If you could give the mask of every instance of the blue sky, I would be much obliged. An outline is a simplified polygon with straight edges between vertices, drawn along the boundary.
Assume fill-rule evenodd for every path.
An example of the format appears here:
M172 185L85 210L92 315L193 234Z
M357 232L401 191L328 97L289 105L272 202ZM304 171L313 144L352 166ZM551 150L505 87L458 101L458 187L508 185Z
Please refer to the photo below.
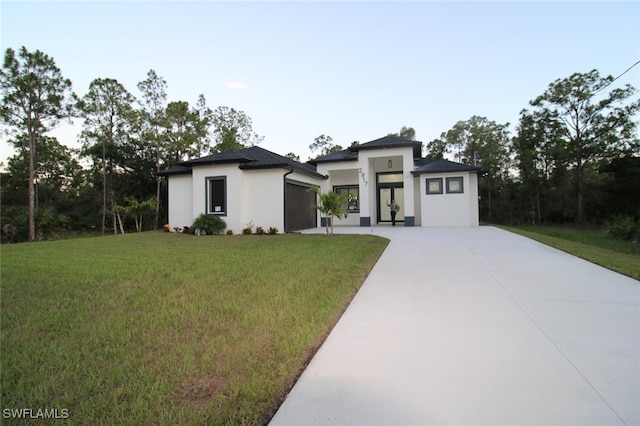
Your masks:
M353 141L367 142L407 126L415 127L417 139L427 143L460 121L477 114L500 123L517 124L519 113L554 80L597 68L602 75L618 75L640 59L640 2L483 2L443 2L429 1L395 2L362 1L340 2L105 1L33 2L0 1L1 48L40 50L51 56L80 97L85 94L93 78L115 78L137 97L137 85L152 68L168 82L168 101L184 100L194 106L200 92L205 95L209 107L226 106L245 111L253 120L254 131L265 138L260 146L283 155L292 151L305 160L311 155L308 147L319 134L331 135L336 143L346 147ZM75 148L79 119L74 126L63 126L54 133L64 143ZM640 66L635 67L614 84L630 83L640 90ZM11 153L4 138L0 146L2 159Z

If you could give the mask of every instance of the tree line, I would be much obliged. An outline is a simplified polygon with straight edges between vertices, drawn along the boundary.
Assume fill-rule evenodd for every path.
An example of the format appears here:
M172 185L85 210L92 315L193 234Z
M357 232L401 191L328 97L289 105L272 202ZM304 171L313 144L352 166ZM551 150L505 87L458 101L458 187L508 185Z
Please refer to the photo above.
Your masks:
M242 111L224 106L210 109L203 94L199 95L196 106L184 101L167 102L167 82L152 69L137 86L140 94L137 98L114 78L98 78L92 81L86 94L79 96L73 92L71 80L64 78L53 58L38 50L31 52L23 47L16 52L10 48L6 50L0 77L0 117L10 144L15 148L16 154L9 158L2 176L2 220L3 241L31 241L49 236L57 229L92 229L104 234L108 232L124 232L125 228L142 229L142 216L152 216L146 229L156 229L166 221L166 183L154 173L191 158L260 143L262 138L253 131L251 118ZM72 150L47 134L64 120L82 119L82 128L79 136L81 148Z
M508 131L509 123L499 124L484 117L474 116L465 121L461 121L429 143L427 148L432 156L442 156L447 152L463 163L479 165L486 174L480 181L481 219L491 222L514 224L573 223L601 223L616 215L624 215L640 219L640 202L637 197L640 192L640 142L637 131L640 101L635 95L637 90L628 84L618 88L610 87L616 79L611 76L602 77L596 69L586 73L575 73L568 77L552 82L543 94L530 101L529 106L521 111L514 136Z
M462 163L475 165L483 169L479 185L480 199L480 219L485 222L510 224L583 223L600 224L614 216L625 216L637 222L640 218L640 142L637 131L640 100L635 95L637 90L629 84L610 90L611 85L616 79L611 76L602 77L596 69L586 73L574 73L570 77L553 81L544 93L530 101L529 106L521 111L514 135L509 131L510 123L497 123L485 117L475 115L459 122L426 145L426 156L433 158L450 158ZM322 155L342 150L342 146L333 143L330 136L322 134L308 147ZM404 126L398 132L388 134L415 141L415 129Z
M167 219L166 182L154 173L190 158L252 145L264 139L253 132L251 119L242 111L223 106L211 110L202 94L194 106L185 101L167 102L167 82L152 69L137 86L140 95L135 96L114 78L99 78L92 81L86 94L79 96L73 92L71 81L63 77L53 58L38 50L31 52L24 47L17 51L6 49L0 76L0 115L6 136L17 152L8 161L1 177L2 210L0 214L3 241L29 241L48 237L62 229L94 230L101 233L159 228ZM425 157L446 158L481 167L484 175L480 180L480 216L482 221L513 224L525 223L600 222L616 214L640 218L640 143L637 130L640 102L632 85L610 88L616 79L594 70L554 81L521 112L513 135L509 129L511 123L497 123L483 116L473 116L459 122L426 145ZM47 134L63 120L81 119L80 149L71 149ZM322 156L344 149L323 133L308 148ZM417 132L411 127L403 127L395 136L414 140ZM296 153L287 153L289 157L300 160Z

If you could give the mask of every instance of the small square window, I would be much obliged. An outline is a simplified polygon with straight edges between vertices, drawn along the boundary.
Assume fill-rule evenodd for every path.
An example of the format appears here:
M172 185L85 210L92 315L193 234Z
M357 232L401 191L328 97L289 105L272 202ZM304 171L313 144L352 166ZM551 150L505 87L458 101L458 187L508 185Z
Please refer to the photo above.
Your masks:
M463 178L461 177L448 177L450 178L446 178L446 192L449 193L463 193Z
M443 192L443 179L441 178L429 178L431 179L426 179L426 194L430 195L433 194L442 194Z

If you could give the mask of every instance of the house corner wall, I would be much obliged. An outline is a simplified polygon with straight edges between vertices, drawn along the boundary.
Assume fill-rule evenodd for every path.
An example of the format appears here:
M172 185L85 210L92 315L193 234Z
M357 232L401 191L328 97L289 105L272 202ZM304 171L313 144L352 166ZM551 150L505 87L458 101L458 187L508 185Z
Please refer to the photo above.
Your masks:
M449 173L425 174L420 176L420 194L421 226L426 227L470 227L479 225L478 212L478 205L477 174L466 172L461 173ZM446 188L446 177L463 177L463 193L447 193ZM443 190L441 194L426 194L427 187L426 179L442 179Z
M284 175L286 171L282 169L269 169L265 170L243 170L243 184L242 197L244 198L242 211L240 211L241 223L236 221L235 225L238 229L233 229L234 233L241 233L242 229L251 223L254 227L254 232L256 227L262 227L265 232L272 227L277 228L279 232L284 232Z
M192 194L192 174L184 174L182 175L172 175L167 177L168 181L168 220L171 231L175 227L184 228L186 225L190 227L194 220Z
M201 214L206 213L206 178L211 177L226 177L226 214L219 216L225 221L228 230L232 230L235 234L240 232L244 223L242 213L244 205L243 188L243 178L242 173L237 164L230 164L226 165L208 165L193 167L192 178L193 179L192 190L193 219Z
M470 226L479 226L479 190L478 173L469 173L469 220Z
M417 219L416 208L416 198L412 195L415 194L414 188L415 180L411 172L414 170L414 162L413 153L411 150L410 153L403 155L403 174L405 198L404 214L405 218L405 226L416 226Z
M415 201L414 207L415 209L415 222L414 226L422 226L422 216L421 187L420 183L421 179L420 177L413 177L413 197Z

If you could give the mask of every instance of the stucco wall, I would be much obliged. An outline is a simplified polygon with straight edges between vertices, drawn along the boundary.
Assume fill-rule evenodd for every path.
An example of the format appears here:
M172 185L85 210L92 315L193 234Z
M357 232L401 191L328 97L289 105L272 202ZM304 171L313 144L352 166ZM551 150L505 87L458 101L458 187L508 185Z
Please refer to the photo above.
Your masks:
M266 232L271 227L276 227L279 232L284 232L284 175L287 171L283 169L266 169L262 170L248 170L244 171L242 197L243 195L243 206L242 213L239 225L239 232L250 223L255 227L261 226Z
M206 212L207 178L226 177L226 213L221 215L230 230L237 234L248 225L261 226L266 231L271 227L276 227L280 232L284 232L285 206L285 178L294 182L320 186L323 192L332 190L334 186L347 185L358 185L360 197L360 213L351 213L347 219L340 220L335 224L358 226L364 221L373 225L377 223L376 210L376 173L402 171L404 176L404 215L414 217L415 226L478 226L478 206L477 175L466 172L421 175L415 178L411 173L413 167L412 148L395 148L384 150L361 151L359 160L318 165L318 172L331 178L324 180L297 173L291 173L282 168L251 170L241 170L237 164L193 166L192 175L174 175L169 177L169 217L171 226L190 226L198 215ZM464 193L459 194L445 193L426 195L426 178L442 177L444 187L447 177L462 177Z
M422 217L421 213L422 205L420 201L421 190L420 181L420 177L414 177L413 180L414 184L414 188L413 199L417 201L414 203L415 215L415 226L422 226Z
M404 216L415 217L415 204L412 195L414 192L414 178L411 173L414 169L413 149L409 147L403 147L401 148L393 148L381 150L364 150L359 152L359 161L360 165L367 173L367 184L362 186L362 179L360 179L361 185L361 191L366 190L368 196L366 210L361 206L361 214L370 217L371 224L376 224L379 219L377 216L377 200L376 177L378 173L393 172L403 172L404 203L401 207ZM391 167L389 167L389 160L391 160Z
M420 196L421 226L426 227L463 227L478 226L477 175L465 172L461 173L428 174L419 176L420 182ZM446 193L446 177L458 177L463 176L463 193ZM431 179L433 178L442 178L443 184L443 194L426 194L426 179Z
M228 165L210 165L193 167L192 175L176 175L169 178L170 214L171 226L180 221L176 226L190 226L195 218L206 211L206 178L226 176L226 214L219 216L226 222L228 230L232 230L234 234L241 234L243 229L249 225L253 225L253 230L260 225L266 232L271 227L276 227L280 233L284 232L284 191L285 173L286 179L318 186L324 181L298 173L290 173L284 168L249 170L238 169L238 163Z
M206 212L206 178L226 176L226 215L219 216L227 223L227 229L231 229L235 233L242 230L239 227L241 220L240 212L242 211L242 176L237 164L232 164L228 165L204 166L193 167L192 178L193 176L193 188L192 192L193 202L193 219L201 214Z
M474 173L469 173L469 201L470 205L469 212L469 220L470 226L479 226L479 204L478 181L478 174Z
M193 221L192 182L192 177L189 173L184 175L173 175L168 178L168 208L169 224L172 232L174 227L178 227L182 228L186 226L191 226Z
M330 171L330 187L326 190L333 190L334 186L351 185L358 186L358 175L357 170L351 169L346 170L336 170ZM335 225L341 225L358 226L360 222L360 212L349 213L347 218L336 220Z
M358 185L358 172L357 174L358 163L354 161L346 161L348 162L326 163L317 164L317 172L324 175L328 175L329 179L323 181L320 185L320 189L323 193L332 190L335 185ZM342 219L336 220L336 225L344 225L359 226L360 213L350 213L346 219ZM317 216L317 222L320 226L322 216L318 211ZM362 196L359 197L362 201Z
M413 149L409 147L375 150L361 150L358 155L358 160L332 163L322 163L317 165L317 171L322 174L329 175L331 179L322 186L323 192L333 189L334 185L351 184L359 185L360 201L360 214L350 214L348 219L337 222L337 224L359 226L361 217L368 218L371 224L377 223L377 205L376 174L384 172L403 172L404 180L405 203L402 207L404 216L413 216L415 221L420 221L415 212L418 208L412 196L415 192L414 187L415 179L411 173L414 169ZM388 166L391 159L391 167Z

